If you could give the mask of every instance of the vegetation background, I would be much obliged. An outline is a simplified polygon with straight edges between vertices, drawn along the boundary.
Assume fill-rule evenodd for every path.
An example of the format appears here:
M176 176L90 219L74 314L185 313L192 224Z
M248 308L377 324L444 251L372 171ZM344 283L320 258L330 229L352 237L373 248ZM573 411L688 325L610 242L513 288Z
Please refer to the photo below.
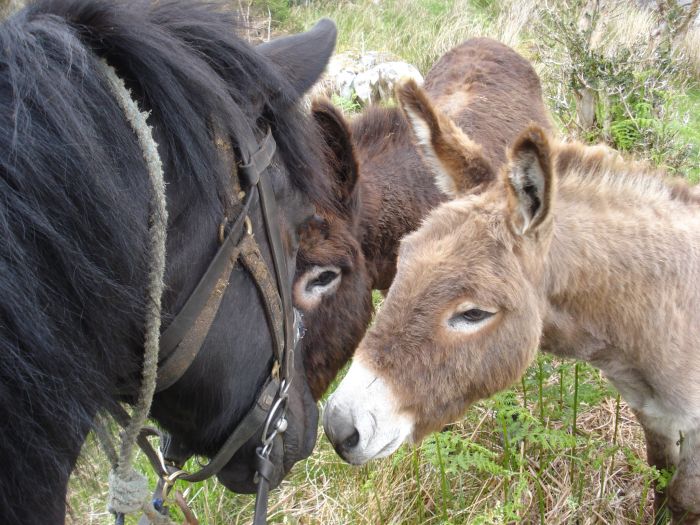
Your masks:
M405 446L391 457L359 468L346 465L337 457L320 430L317 448L308 460L297 465L270 500L270 523L303 524L491 524L514 523L569 524L651 524L653 483L665 483L671 474L647 467L642 432L625 403L597 371L586 365L541 355L516 386L470 408L464 418L414 448ZM305 30L323 15L334 19L339 29L338 51L387 50L426 72L441 54L470 36L492 36L512 46L532 61L543 81L547 102L563 136L591 142L604 142L634 158L646 160L694 183L700 179L700 28L691 21L698 12L698 0L681 9L673 0L648 1L646 9L631 1L535 0L240 0L234 3L245 17L253 36ZM105 511L107 464L91 439L70 486L68 524L112 524L114 519ZM254 497L230 494L213 480L188 487L185 496L203 524L250 523ZM333 99L349 114L360 109L356 100Z

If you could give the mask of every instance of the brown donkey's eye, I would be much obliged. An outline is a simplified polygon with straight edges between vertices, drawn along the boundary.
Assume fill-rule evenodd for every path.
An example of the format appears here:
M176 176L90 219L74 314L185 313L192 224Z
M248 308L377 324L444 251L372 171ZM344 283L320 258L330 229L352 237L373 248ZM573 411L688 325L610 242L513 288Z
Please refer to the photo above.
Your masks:
M338 273L334 271L329 270L322 273L315 279L308 284L310 288L321 286L326 286L338 277Z
M466 320L468 322L472 323L476 323L484 320L494 315L494 313L474 308L464 312L461 315L462 319Z

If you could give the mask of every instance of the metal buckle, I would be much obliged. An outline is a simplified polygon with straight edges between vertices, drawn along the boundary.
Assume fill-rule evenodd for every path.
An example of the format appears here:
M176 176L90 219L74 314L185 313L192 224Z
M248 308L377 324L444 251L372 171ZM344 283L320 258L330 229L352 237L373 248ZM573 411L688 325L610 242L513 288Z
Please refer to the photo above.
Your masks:
M166 487L172 487L180 476L183 476L187 474L187 472L179 469L174 471L168 475L162 478Z
M261 437L261 442L264 449L269 446L277 435L284 432L287 428L286 413L286 397L279 396L271 408L266 419Z

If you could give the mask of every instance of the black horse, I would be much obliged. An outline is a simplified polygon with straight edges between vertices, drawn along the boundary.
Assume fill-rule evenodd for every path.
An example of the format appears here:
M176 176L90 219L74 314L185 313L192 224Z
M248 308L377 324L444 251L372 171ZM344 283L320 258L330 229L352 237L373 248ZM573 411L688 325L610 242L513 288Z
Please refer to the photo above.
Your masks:
M36 2L0 25L0 472L0 524L64 523L67 482L96 414L121 399L114 392L136 392L143 359L145 291L147 285L149 193L148 174L137 139L100 72L98 60L105 59L127 83L141 109L148 110L165 171L169 217L163 327L180 311L217 250L219 227L233 205L231 168L222 159L220 137L226 137L235 153L244 126L262 137L269 126L278 150L264 176L271 178L280 213L277 219L292 282L298 230L313 214L313 203L328 205L321 136L297 108L300 98L322 72L335 44L335 26L326 20L307 32L254 49L233 35L235 17L210 4L180 1L53 0ZM215 319L199 354L180 381L155 396L151 414L190 451L212 457L252 404L270 372L273 346L258 290L244 270L236 266ZM276 450L275 485L295 462L309 455L316 441L317 411L297 358L287 417L289 424L283 450ZM233 491L252 491L254 440L250 440L219 473L219 479ZM258 203L249 214L264 257L272 264Z

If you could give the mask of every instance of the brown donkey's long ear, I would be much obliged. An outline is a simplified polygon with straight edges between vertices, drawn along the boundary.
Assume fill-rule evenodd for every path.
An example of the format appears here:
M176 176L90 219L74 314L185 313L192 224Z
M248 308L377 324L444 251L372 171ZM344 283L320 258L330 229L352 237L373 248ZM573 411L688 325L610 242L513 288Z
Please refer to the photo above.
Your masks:
M555 178L553 173L550 146L545 132L540 128L533 125L526 130L519 136L511 150L509 157L510 162L507 173L506 186L508 192L513 226L517 233L522 234L533 232L546 221L550 214L554 191Z
M453 198L486 186L495 180L495 174L492 167L482 153L482 147L474 142L445 115L433 106L424 90L416 84L414 80L408 80L399 84L396 89L396 96L411 125L417 143L426 161L433 170L437 185L442 192Z
M331 183L335 193L334 197L341 210L351 213L355 202L355 188L359 177L357 160L355 156L349 128L343 116L328 100L318 99L312 103L312 115L326 144L326 155L332 178Z

